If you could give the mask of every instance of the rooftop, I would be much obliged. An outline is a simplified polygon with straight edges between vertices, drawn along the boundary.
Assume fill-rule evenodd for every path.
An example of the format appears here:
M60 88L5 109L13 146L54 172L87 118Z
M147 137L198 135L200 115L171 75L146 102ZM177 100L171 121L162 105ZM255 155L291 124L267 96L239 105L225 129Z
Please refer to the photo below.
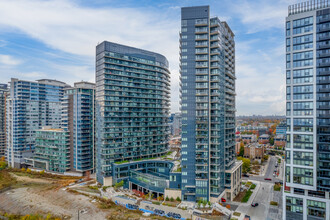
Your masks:
M330 6L329 1L330 0L312 0L308 1L295 4L288 6L288 16L305 12L329 7Z

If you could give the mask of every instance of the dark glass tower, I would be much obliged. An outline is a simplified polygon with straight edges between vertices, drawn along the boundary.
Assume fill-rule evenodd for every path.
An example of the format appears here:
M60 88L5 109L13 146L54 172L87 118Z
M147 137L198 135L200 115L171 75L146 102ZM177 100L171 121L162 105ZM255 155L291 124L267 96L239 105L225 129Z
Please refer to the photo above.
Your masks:
M188 201L209 200L216 198L223 192L226 186L230 187L230 174L225 175L225 170L235 167L235 152L234 148L235 140L235 50L234 35L226 22L222 22L216 17L211 18L209 6L200 6L182 8L181 15L180 56L181 90L182 134L182 191L183 199Z
M170 73L168 69L168 62L166 58L159 54L152 52L105 41L96 47L96 70L97 132L97 180L106 185L111 184L112 163L122 161L130 161L157 157L165 154L168 150L168 138L169 132L168 121L170 102Z

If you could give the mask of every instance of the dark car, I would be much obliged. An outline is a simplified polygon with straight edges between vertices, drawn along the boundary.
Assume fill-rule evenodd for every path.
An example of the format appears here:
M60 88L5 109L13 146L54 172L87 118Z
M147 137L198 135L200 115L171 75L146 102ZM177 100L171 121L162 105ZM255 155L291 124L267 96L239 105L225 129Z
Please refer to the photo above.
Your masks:
M249 177L249 175L245 173L244 172L242 176L245 177Z
M258 203L252 203L251 206L253 207L257 207L258 205Z
M264 178L264 180L271 181L273 179L269 178Z

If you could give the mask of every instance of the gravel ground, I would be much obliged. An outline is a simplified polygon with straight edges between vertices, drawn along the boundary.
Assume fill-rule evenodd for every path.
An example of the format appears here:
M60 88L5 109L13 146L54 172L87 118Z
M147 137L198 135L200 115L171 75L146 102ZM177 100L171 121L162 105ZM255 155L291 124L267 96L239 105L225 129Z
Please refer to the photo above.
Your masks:
M78 219L78 210L85 210L80 213L79 218L80 220L101 219L99 220L106 219L107 213L99 209L96 204L92 203L90 198L82 195L78 195L67 192L61 189L59 190L49 189L49 184L42 183L42 184L6 191L0 194L0 210L5 212L19 214L23 215L35 213L46 214L50 213L63 218L64 219ZM38 181L34 180L34 184Z

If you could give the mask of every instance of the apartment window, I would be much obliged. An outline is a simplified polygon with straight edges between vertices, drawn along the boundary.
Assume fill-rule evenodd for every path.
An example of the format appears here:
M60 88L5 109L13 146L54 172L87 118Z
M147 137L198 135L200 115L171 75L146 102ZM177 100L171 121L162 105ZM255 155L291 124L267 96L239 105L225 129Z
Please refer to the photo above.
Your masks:
M187 172L182 172L183 177L184 176L187 176Z
M309 166L313 166L313 153L311 152L302 152L294 151L293 154L293 164L296 165Z
M187 28L183 28L182 27L181 32L187 32Z
M180 57L182 58L180 59L187 59L187 56L185 55Z
M187 35L182 35L181 38L183 39L187 39Z
M313 148L313 135L301 134L294 134L293 137L293 148L298 149L303 149L312 150Z
M183 53L187 52L187 49L183 48L185 49L181 49L182 54Z
M326 214L326 203L324 202L311 200L307 200L308 217L309 216L315 216L320 218L324 218L325 220Z
M289 21L287 22L286 23L286 28L287 30L291 28L291 26L290 28L291 22Z
M285 167L286 175L286 182L290 182L290 167L288 166Z
M181 20L181 26L183 27L187 26L188 21L186 20Z
M180 146L183 148L187 148L187 146L188 145L184 144Z
M290 197L288 195L286 198L286 210L292 212L297 213L301 213L302 215L303 211L303 199L294 197Z
M313 185L313 171L312 169L300 168L294 167L293 170L293 183L301 184L306 185Z
M293 28L304 26L305 26L313 24L313 16L309 16L311 17L301 18L303 19L298 19L293 21Z
M187 179L182 179L182 183L187 183Z
M181 42L182 47L183 46L187 46L187 42L185 41L183 42Z
M293 121L293 129L294 131L307 132L313 132L313 119L309 118L294 118Z

